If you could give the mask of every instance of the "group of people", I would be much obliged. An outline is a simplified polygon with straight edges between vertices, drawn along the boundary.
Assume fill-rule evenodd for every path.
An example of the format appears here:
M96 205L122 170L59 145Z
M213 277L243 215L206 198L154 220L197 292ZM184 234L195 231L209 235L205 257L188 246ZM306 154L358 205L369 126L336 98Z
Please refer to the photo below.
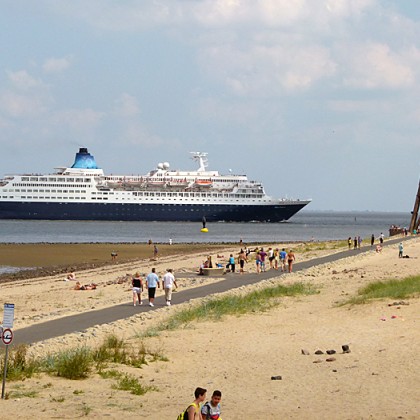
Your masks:
M353 246L353 249L359 249L361 248L362 240L361 236L355 236L353 240L352 237L348 237L348 247L350 250Z
M156 273L156 269L152 268L150 273L147 275L145 283L139 272L136 272L132 279L133 305L134 306L143 304L141 294L146 287L148 294L149 306L154 307L154 302L156 293L156 289L160 289L160 281L159 277ZM171 305L172 293L174 287L177 288L178 286L172 269L167 269L166 272L162 278L162 289L164 290L167 307Z
M199 387L195 389L194 395L195 399L178 417L177 420L222 420L221 415L221 399L222 395L220 390L215 390L212 395L211 399L203 404L206 399L207 390Z
M257 273L265 272L267 268L266 265L267 258L268 260L270 269L280 270L285 273L287 264L288 269L287 270L290 274L293 269L293 264L296 258L294 253L292 249L287 252L285 248L280 251L278 247L274 249L270 247L267 253L263 248L255 250L256 254L255 260Z

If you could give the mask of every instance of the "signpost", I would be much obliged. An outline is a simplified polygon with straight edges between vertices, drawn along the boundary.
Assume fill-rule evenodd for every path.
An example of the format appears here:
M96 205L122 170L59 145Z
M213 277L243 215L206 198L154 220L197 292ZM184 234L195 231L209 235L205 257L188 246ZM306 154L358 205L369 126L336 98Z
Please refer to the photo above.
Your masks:
M8 354L9 346L13 340L13 330L12 332L14 317L14 304L4 303L4 309L3 324L0 328L1 341L3 342L6 347L4 367L1 398L4 399L5 397L5 387L7 372Z

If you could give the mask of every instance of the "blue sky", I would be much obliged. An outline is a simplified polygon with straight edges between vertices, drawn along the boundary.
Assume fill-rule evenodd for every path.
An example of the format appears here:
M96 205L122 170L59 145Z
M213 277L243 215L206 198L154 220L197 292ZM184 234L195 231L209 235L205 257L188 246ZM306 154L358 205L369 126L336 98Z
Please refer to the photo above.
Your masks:
M158 162L169 161L173 169L193 169L196 165L189 158L189 151L209 152L209 168L224 173L247 173L250 178L263 181L267 193L276 197L313 198L308 210L335 210L412 211L418 186L420 170L420 8L417 0L154 0L147 1L73 0L0 1L0 174L54 171L53 167L71 165L78 147L86 146L106 173L143 174L154 168Z

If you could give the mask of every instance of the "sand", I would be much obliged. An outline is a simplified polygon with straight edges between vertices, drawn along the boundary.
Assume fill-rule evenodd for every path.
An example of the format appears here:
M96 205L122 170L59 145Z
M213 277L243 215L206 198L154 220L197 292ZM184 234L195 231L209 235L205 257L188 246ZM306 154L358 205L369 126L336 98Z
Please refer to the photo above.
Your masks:
M418 297L403 300L406 304L388 306L392 301L386 299L356 306L338 306L340 302L356 294L359 288L373 281L419 274L420 240L414 239L404 244L405 251L411 258L399 260L397 246L386 248L379 254L366 248L366 253L271 280L246 288L250 290L270 284L289 284L300 281L319 287L319 294L282 299L280 306L267 312L250 314L240 317L228 317L219 322L194 323L186 328L141 340L136 336L147 328L163 322L171 313L193 303L159 309L110 324L33 345L29 352L40 355L77 345L95 346L112 332L135 346L142 341L147 348L165 356L169 360L152 362L140 369L117 365L116 369L136 375L142 383L159 388L141 397L113 389L114 379L101 379L96 373L85 380L73 381L43 375L20 382L6 383L12 398L0 402L3 413L8 412L15 418L74 418L86 415L97 418L121 418L174 419L191 401L194 388L200 386L209 390L220 389L222 394L223 419L254 419L305 418L324 419L397 418L412 419L420 417L419 379L417 349L420 339L418 320L420 311ZM131 301L130 287L124 276L137 270L143 273L150 269L150 260L139 260L75 273L82 283L93 281L100 285L96 291L72 291L72 282L64 282L62 275L13 282L0 285L2 301L16 303L15 332L25 326L79 312ZM181 287L198 287L200 283L226 280L187 276L207 252L178 256L166 256L154 263L160 273L169 266L174 268ZM329 251L320 251L304 255L297 253L297 259L311 258ZM334 356L313 354L317 350L336 349ZM38 391L34 399L18 395L24 391ZM229 247L219 251L225 258L238 247ZM349 345L351 352L343 355L341 345ZM271 380L272 376L280 375L282 380ZM308 350L309 355L302 355L301 349ZM327 362L327 357L334 357L335 361ZM237 290L227 293L241 293Z

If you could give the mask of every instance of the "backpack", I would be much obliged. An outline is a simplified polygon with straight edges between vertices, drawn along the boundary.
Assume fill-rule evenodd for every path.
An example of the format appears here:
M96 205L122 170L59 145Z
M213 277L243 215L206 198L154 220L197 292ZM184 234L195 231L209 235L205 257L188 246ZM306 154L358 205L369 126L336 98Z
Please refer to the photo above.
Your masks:
M187 408L181 413L178 415L177 420L188 420L188 415L187 411L191 406L195 406L195 403L190 403L192 404L189 404Z
M212 417L211 412L211 406L210 401L208 401L203 405L203 409L205 407L207 407L206 420L210 420L216 417L215 416L214 414ZM219 416L216 418L220 418ZM201 412L202 414L202 411Z

